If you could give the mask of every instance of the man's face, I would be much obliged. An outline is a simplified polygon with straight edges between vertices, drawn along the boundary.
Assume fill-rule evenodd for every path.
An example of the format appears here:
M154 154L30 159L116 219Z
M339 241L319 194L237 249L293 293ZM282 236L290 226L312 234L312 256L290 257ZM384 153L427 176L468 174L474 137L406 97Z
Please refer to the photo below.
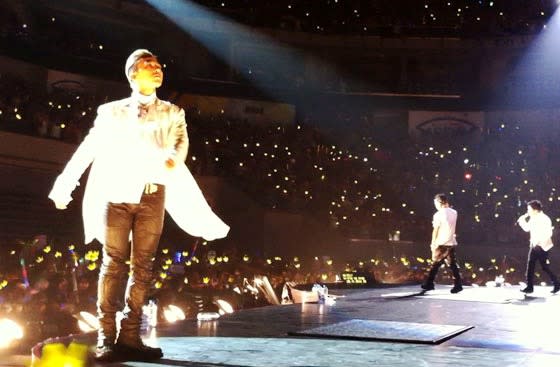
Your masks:
M533 215L534 215L539 212L538 211L534 209L529 205L527 207L527 212L530 216Z
M442 204L441 203L438 199L434 199L434 205L437 210L441 209L442 208Z
M132 74L132 80L136 83L140 90L147 89L153 89L157 88L161 86L163 81L163 73L162 68L156 57L151 56L140 59L135 65L135 69Z

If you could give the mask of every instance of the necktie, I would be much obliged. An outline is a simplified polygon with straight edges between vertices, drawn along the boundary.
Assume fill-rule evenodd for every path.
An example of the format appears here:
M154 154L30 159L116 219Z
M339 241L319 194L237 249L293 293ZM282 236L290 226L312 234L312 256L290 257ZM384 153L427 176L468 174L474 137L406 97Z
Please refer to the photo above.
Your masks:
M139 119L143 119L148 113L149 107L148 105L140 104L138 104L138 117Z

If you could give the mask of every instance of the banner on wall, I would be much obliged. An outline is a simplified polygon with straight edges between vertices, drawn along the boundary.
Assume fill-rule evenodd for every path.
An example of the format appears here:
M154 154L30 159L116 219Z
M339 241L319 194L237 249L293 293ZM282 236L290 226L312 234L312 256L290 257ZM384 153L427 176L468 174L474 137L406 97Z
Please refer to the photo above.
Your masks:
M224 97L184 94L177 99L177 104L186 109L194 108L203 116L214 116L223 115L235 119L255 123L275 123L290 124L294 123L295 117L295 107L289 104L265 101L249 100Z
M117 82L100 79L84 75L49 69L47 72L47 84L49 89L63 90L76 93L86 92L90 94L105 94L110 90L110 99L124 98L130 93L130 89L123 76L123 82Z
M408 127L409 135L416 138L429 137L459 137L477 135L481 133L484 127L484 112L480 111L409 111L408 116Z

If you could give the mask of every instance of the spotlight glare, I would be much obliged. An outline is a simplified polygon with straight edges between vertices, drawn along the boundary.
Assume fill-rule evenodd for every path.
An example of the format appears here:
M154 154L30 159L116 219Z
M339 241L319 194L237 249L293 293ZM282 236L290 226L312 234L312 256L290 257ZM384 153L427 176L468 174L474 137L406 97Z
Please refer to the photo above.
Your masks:
M220 299L219 298L216 302L220 308L222 310L226 313L228 313L230 314L234 312L234 310L230 303L227 302L227 301Z
M23 331L22 327L15 322L9 319L0 319L0 330L3 330L0 334L0 349L8 348L15 340L23 339Z

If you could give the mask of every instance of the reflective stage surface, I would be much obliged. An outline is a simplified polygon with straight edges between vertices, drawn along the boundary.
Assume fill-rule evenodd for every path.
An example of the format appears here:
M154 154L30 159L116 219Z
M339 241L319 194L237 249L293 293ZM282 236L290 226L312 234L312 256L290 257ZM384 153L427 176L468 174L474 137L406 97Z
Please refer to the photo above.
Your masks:
M450 287L442 286L424 296L417 295L418 286L360 290L337 290L331 292L341 296L333 305L301 304L266 307L241 311L223 317L216 321L187 321L167 327L161 327L146 340L150 344L156 344L163 348L165 357L157 363L125 362L111 365L116 366L350 366L554 366L560 366L560 295L550 295L550 287L537 287L533 295L527 298L519 291L519 287L503 288L467 288L455 298L448 294ZM288 333L336 323L352 319L377 320L448 325L473 325L471 329L438 345L298 337L291 337ZM93 335L81 337L84 342L94 344Z

